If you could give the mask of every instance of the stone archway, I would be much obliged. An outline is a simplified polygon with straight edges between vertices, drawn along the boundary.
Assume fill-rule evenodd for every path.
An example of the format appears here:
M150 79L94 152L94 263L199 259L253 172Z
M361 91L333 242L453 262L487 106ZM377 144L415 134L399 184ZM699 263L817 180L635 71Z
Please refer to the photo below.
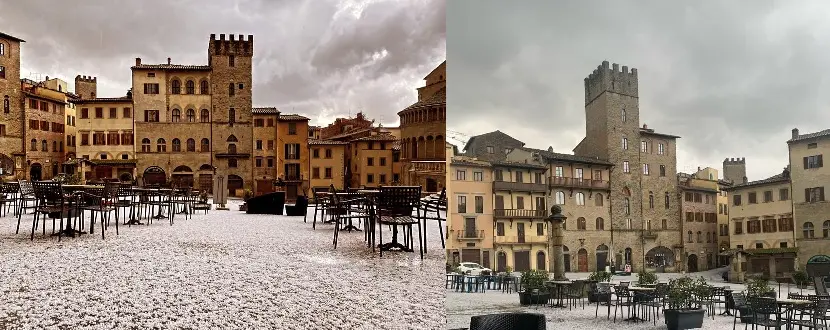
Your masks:
M651 249L646 253L646 257L647 267L654 267L657 272L664 272L666 267L673 267L675 259L674 254L671 249L664 246L658 246Z
M42 180L42 165L38 163L34 163L30 165L30 181L38 181Z
M581 272L588 272L588 253L586 249L582 248L578 251L577 255L578 261L578 271Z
M687 272L697 272L698 270L698 259L697 255L693 254L689 254L687 258Z
M181 187L193 187L194 181L194 177L192 169L190 167L183 165L176 167L173 171L172 175L172 179L176 186Z
M227 180L227 185L229 193L229 196L235 196L236 189L237 190L242 189L244 185L244 181L240 176L236 175L228 175Z
M596 249L596 258L597 271L604 271L607 265L608 254L609 252L609 247L604 244L600 244Z
M499 251L497 255L497 260L496 264L497 268L497 272L503 272L506 270L507 262L507 256L505 252L501 251Z
M143 175L143 181L145 185L162 185L166 183L166 174L164 170L160 167L156 166L150 166L144 170Z

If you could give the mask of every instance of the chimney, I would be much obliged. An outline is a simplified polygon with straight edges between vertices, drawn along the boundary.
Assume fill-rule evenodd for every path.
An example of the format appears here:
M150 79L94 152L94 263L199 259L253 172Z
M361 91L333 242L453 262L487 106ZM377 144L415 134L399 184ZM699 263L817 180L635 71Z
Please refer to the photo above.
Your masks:
M648 129L648 128L647 124L643 124L643 129Z
M798 138L799 134L799 130L797 128L793 128L795 129L792 129L792 139L794 139Z
M141 58L137 57L136 59L135 57L135 64L136 66L140 66L141 64Z
M171 63L171 59L169 56L167 59L167 64L170 65Z

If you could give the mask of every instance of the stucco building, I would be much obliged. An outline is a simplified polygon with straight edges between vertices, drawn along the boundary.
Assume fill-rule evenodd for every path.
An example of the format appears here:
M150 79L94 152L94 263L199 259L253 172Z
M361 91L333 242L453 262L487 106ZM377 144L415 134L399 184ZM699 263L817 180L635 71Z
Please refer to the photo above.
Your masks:
M313 191L327 191L333 185L337 190L342 190L346 188L345 179L346 163L345 158L349 143L340 141L327 140L309 139L308 143L309 153L309 168L311 169L310 180L310 189Z
M253 123L253 157L254 161L253 168L254 187L253 191L257 196L268 192L274 191L274 180L278 178L276 162L277 151L276 142L278 139L278 121L280 112L274 107L252 107Z
M64 154L66 160L76 158L76 112L75 103L69 102L72 100L80 98L69 91L67 82L57 78L50 79L47 75L44 85L49 89L58 91L64 93L65 105L64 109L65 119L64 125L65 125L65 150Z
M790 170L785 168L781 173L765 179L736 184L725 189L729 194L730 244L732 249L743 250L753 255L742 261L741 269L748 274L765 274L772 277L785 273L793 271L796 251L793 233L793 226L792 199L790 187Z
M0 97L2 97L2 111L0 111L0 167L4 175L13 173L19 178L24 178L28 175L24 170L25 131L25 115L24 98L20 81L21 45L25 40L0 32Z
M362 186L375 187L382 185L390 185L394 180L393 176L395 163L393 157L393 146L397 138L389 134L375 134L368 136L352 140L350 143L350 149L353 154L351 163L352 171L350 187L358 187Z
M308 154L309 118L294 114L281 115L278 117L277 160L277 177L285 182L286 199L290 201L295 200L297 196L309 192L304 192L303 189L307 188L309 183L309 163Z
M819 255L830 255L830 205L827 201L825 191L830 185L830 169L823 166L823 155L830 152L830 129L814 133L800 134L798 129L792 129L792 138L788 141L793 213L795 221L795 229L796 245L798 249L798 263L803 270L810 258Z
M138 172L146 183L160 183L171 179L183 184L193 183L199 189L211 190L213 174L227 176L227 186L231 194L241 195L243 188L253 189L253 162L251 158L253 148L251 87L252 81L253 36L239 36L239 41L232 33L227 40L224 33L218 37L212 33L208 45L208 65L191 65L173 64L169 57L166 64L143 64L139 57L132 68L133 104L135 119L135 140L137 144ZM75 92L83 96L83 90Z
M722 179L718 181L718 186L719 192L717 197L718 211L717 217L718 231L718 248L719 254L717 267L721 267L730 264L730 258L728 255L724 255L730 248L729 211L729 201L727 189L731 187L733 183L726 180Z
M444 187L446 178L446 161L444 152L446 128L446 60L425 77L426 85L418 89L418 101L398 113L400 121L401 157L402 165L401 182L405 185L419 185L424 187L424 191L433 192L439 191Z
M586 136L574 149L574 155L605 160L614 164L610 177L611 220L609 226L614 238L613 254L623 257L614 261L621 267L629 263L634 271L640 270L649 255L660 255L662 259L678 262L682 246L680 232L680 211L676 175L676 136L657 132L641 122L640 115L637 70L615 64L611 68L606 60L584 80L585 94ZM660 231L649 231L649 225L660 228ZM654 203L649 203L653 196Z
M26 154L27 179L34 181L50 179L60 173L61 165L64 160L65 122L64 110L66 103L65 93L47 88L43 82L36 82L28 79L24 79L19 82L25 102L24 108L27 125L25 129L25 139L28 143Z
M681 231L684 235L683 252L683 269L689 272L708 270L716 267L719 252L718 245L718 197L719 193L718 174L717 170L708 167L691 174L683 173L678 173L678 185L681 196L681 206L683 218Z
M76 137L72 140L76 142L75 152L78 158L91 160L95 163L95 167L88 167L89 172L84 175L86 179L94 179L117 178L124 180L132 180L135 176L136 163L134 139L134 126L133 99L129 96L102 98L88 96L95 95L97 79L93 77L76 76L76 86L83 86L88 97L70 100L75 107L77 116L70 116L70 121L74 120Z
M509 264L504 247L510 248L510 244L502 244L501 263L495 263L496 256L493 250L494 244L493 196L493 178L491 165L487 162L464 156L453 156L451 160L449 179L450 183L447 187L447 195L451 206L448 217L446 237L447 263L454 265L462 261L478 263L485 267L493 269L502 269ZM504 234L501 238L503 243Z

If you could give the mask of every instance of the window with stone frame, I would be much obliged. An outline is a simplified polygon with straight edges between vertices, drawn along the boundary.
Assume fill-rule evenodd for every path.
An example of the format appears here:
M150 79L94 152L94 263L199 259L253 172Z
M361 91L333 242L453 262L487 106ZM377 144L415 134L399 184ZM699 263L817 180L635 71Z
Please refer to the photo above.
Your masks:
M734 229L735 227L734 234L738 235L739 234L743 234L743 222L741 221L736 221L735 224Z
M204 80L200 81L200 94L209 94L209 84L207 80Z
M209 139L205 138L204 137L201 141L200 146L200 151L203 152L210 152L210 144Z
M157 141L157 152L166 152L167 150L166 146L166 142L163 138L159 138Z
M754 219L750 219L747 223L747 233L752 234L761 233L761 225L760 220L756 219L758 218L752 218Z
M748 194L748 204L756 204L757 202L757 196L756 192L751 192L749 193Z
M762 231L765 233L775 233L777 228L776 221L776 219L772 218L765 218L762 223Z
M142 140L142 152L151 152L151 143L150 139L146 138L145 138L143 139ZM83 143L83 138L82 140L82 145Z
M195 110L193 109L187 109L186 113L187 121L188 122L192 123L195 122Z
M654 209L654 197L653 192L650 191L649 194L648 198L649 206L650 209Z
M186 83L186 94L195 94L195 85L194 81L190 80L187 80Z
M180 110L178 109L173 109L172 112L171 121L174 122L180 122L181 116Z
M814 232L814 226L812 222L805 222L802 228L802 232L803 238L807 239L811 239L815 237Z
M178 79L174 79L171 83L171 93L174 94L181 94L181 83Z
M189 139L186 142L186 151L189 152L195 152L196 147L195 144L195 139L191 138L187 138Z
M209 110L207 109L202 109L200 113L200 122L205 123L206 123L210 121L210 117Z
M174 138L172 141L172 152L181 152L181 142L178 138Z
M3 101L3 112L6 113L10 113L10 99L8 95L5 95Z
M595 222L596 222L595 226L596 230L604 230L604 219L600 217L598 217Z
M784 201L789 200L789 190L786 188L783 188L779 189L779 199L780 201Z
M770 189L770 191L764 191L763 196L765 204L773 201L773 193Z
M666 175L666 166L664 165L659 165L659 176L661 177L665 177Z
M30 151L37 151L37 140L35 139L31 139L30 144Z
M670 207L670 196L669 192L665 192L664 197L664 203L665 209L669 209Z
M733 206L738 206L742 205L741 196L742 195L733 195Z
M122 110L122 117L125 118L131 118L132 116L132 108L128 107L124 107Z

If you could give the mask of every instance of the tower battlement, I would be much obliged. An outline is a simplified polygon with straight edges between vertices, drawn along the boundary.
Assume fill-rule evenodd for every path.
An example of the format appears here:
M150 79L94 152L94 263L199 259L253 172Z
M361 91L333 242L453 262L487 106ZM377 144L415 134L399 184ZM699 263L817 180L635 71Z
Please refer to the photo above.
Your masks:
M243 34L238 34L238 41L236 38L237 36L233 34L229 34L227 40L225 34L220 34L218 40L215 33L210 35L209 50L209 55L220 55L249 56L253 56L253 35L248 35L246 40Z
M81 75L77 75L75 78L75 82L81 82L96 83L97 81L97 77L91 76Z
M742 158L726 158L723 162L724 165L745 165L745 158L741 157Z
M629 96L638 97L638 73L636 67L629 70L628 66L621 66L615 62L611 67L608 61L603 61L589 76L584 79L585 89L585 101L586 105L606 91Z

